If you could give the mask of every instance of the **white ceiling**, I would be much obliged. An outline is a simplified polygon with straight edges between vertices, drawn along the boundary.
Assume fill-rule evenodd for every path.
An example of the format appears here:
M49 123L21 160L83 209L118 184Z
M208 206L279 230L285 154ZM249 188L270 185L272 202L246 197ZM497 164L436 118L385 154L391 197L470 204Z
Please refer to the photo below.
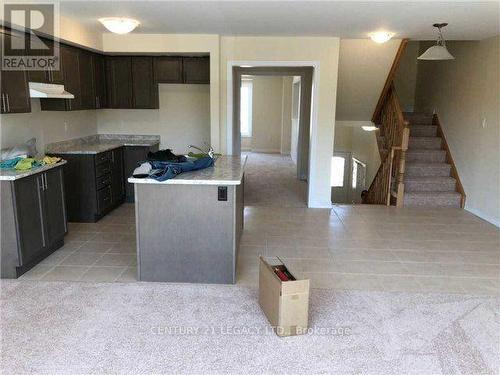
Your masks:
M467 1L387 1L383 2L367 1L188 1L67 1L61 0L61 14L77 19L86 24L104 29L97 21L98 18L108 16L126 16L138 19L142 25L134 32L143 33L209 33L225 35L310 35L339 36L343 38L366 38L369 32L380 29L394 31L399 38L406 37L419 40L435 39L435 34L431 24L437 22L446 22L450 24L445 31L445 38L454 40L481 39L500 34L500 1L477 2Z

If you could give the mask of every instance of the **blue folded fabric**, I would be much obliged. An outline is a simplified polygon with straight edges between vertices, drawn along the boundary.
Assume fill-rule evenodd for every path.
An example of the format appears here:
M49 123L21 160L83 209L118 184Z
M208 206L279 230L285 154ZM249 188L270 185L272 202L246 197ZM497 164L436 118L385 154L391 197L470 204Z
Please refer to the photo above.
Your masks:
M14 157L16 158L8 159L4 160L0 162L0 169L9 169L14 168L19 161L23 159L24 158L18 157Z
M193 161L188 161L180 163L171 162L165 161L150 161L153 170L150 177L158 181L164 181L173 178L181 173L203 169L214 166L214 160L210 157L204 157Z

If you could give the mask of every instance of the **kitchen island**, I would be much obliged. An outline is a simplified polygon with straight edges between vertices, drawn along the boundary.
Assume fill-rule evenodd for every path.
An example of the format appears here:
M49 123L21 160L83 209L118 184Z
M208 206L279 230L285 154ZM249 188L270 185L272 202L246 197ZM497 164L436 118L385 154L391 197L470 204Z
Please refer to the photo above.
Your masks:
M129 183L135 184L135 203L138 267L138 280L148 281L232 284L236 282L236 264L239 242L243 227L243 209L244 169L247 157L223 156L216 160L214 167L191 172L183 173L172 179L160 182L150 178L128 178Z

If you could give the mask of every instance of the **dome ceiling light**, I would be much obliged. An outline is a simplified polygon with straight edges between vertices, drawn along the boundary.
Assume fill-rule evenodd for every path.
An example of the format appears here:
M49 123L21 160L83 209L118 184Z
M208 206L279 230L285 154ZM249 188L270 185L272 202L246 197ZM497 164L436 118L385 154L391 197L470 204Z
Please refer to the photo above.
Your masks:
M134 30L138 26L140 25L140 22L134 19L129 18L115 17L107 17L105 18L100 18L99 21L111 32L119 34L126 34Z
M379 44L385 43L386 42L390 40L395 34L391 32L381 31L377 32L376 32L369 34L369 35L372 40L373 41Z
M454 56L450 54L446 47L445 40L442 33L442 28L447 26L447 23L437 23L432 25L438 29L438 37L436 45L432 46L426 50L423 54L418 57L419 60L453 60Z

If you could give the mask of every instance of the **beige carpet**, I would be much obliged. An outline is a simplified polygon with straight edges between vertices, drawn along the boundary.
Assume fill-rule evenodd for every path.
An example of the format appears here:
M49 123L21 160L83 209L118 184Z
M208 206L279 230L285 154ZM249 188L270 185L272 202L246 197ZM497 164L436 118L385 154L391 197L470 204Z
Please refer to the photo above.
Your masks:
M243 153L248 156L247 163L245 170L245 206L252 206L283 207L307 207L307 183L303 181L299 181L296 176L297 175L296 166L293 162L290 156L277 154L253 153Z
M268 331L268 324L257 303L256 289L236 286L184 285L157 283L99 283L11 281L1 280L1 373L6 374L179 374L252 374L269 373L292 374L497 374L499 369L498 355L499 347L498 299L460 295L348 291L341 292L313 289L311 295L310 324L315 331L305 336L281 338Z

